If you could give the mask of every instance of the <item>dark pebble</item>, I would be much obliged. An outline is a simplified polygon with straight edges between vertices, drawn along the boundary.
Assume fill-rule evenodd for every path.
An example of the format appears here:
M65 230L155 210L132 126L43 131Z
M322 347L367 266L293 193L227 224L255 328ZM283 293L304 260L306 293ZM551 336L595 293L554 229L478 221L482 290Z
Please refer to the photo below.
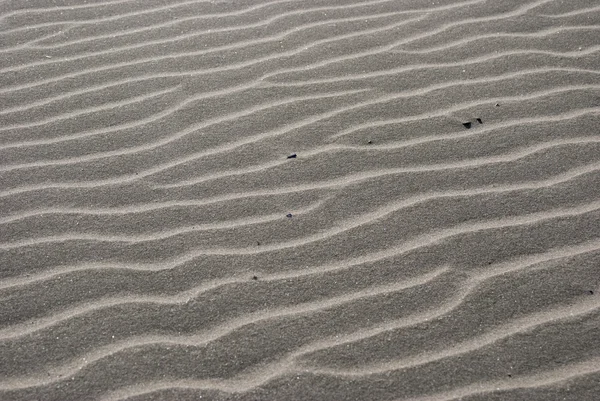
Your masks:
M258 277L257 276L253 276L252 279L254 280L258 280Z
M294 216L290 213L286 215L287 218L291 218Z
M289 159L295 158L298 156L296 155L298 154L294 153L286 157Z
M480 124L482 124L482 119L481 118L477 118L476 121Z
M470 129L471 127L471 122L466 122L461 124L463 124L463 125L466 129Z

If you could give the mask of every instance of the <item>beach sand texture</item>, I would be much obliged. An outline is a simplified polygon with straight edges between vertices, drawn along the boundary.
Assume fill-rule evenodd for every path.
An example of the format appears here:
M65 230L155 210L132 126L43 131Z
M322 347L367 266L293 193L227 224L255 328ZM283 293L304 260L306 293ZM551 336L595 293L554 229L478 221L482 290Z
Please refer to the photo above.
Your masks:
M600 396L600 3L596 0L25 0L3 0L0 11L0 400L222 400L245 401L278 400L466 400L598 400Z

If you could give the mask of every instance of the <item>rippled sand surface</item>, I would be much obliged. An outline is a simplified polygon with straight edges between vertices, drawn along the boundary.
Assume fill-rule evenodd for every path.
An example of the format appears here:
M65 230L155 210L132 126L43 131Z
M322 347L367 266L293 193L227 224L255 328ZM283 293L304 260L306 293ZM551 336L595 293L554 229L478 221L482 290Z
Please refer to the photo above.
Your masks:
M597 400L600 389L600 3L592 0L274 0L211 1L193 0L1 0L0 11L0 400L232 400L236 401L319 400L397 401L402 400Z

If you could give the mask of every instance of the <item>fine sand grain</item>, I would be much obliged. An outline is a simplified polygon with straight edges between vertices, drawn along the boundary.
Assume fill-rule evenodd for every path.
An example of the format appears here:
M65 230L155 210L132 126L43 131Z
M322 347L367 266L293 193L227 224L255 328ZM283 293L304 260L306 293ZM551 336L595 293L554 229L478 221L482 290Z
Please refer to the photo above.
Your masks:
M240 401L553 400L592 401L600 398L600 2L588 0L2 0L0 12L0 400L225 400Z

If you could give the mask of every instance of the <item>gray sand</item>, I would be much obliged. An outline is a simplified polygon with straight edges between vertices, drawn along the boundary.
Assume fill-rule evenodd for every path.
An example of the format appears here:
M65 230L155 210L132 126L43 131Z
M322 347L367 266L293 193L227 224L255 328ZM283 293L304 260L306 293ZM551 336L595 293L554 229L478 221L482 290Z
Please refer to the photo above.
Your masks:
M254 0L232 1L148 0L4 0L0 8L0 400L463 400L597 400L600 386L600 4L591 0L406 0Z

